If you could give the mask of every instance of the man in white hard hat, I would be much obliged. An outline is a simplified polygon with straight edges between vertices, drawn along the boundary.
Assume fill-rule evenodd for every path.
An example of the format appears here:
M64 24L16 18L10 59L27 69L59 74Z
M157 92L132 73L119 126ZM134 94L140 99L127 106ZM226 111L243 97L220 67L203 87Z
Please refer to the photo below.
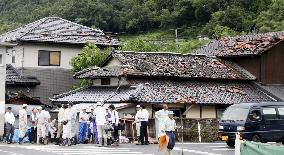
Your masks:
M94 114L96 118L96 122L98 135L99 142L99 146L104 146L105 143L107 146L107 136L104 126L105 126L107 122L106 119L107 114L106 111L107 110L102 107L102 102L97 102L97 106L95 110L94 109Z
M166 155L172 155L172 151L175 145L175 135L174 133L176 129L176 123L173 117L174 114L173 111L168 111L168 117L166 117L166 118L163 125L162 124L162 128L161 132L166 134L169 138L169 142L167 146Z
M39 107L37 108L38 112L38 121L37 128L38 138L38 142L40 142L44 144L45 146L47 143L47 138L46 140L47 132L47 125L50 121L50 116L49 112L45 110L41 107Z
M62 140L61 137L62 139L63 126L62 122L64 117L64 111L63 106L64 105L60 104L58 106L59 109L58 114L58 126L56 138L56 144L58 145L60 144Z
M22 144L23 140L24 136L25 137L27 125L27 106L29 105L25 104L24 104L23 103L22 108L23 109L19 110L19 144Z
M63 138L62 146L69 145L67 146L71 146L71 137L72 139L71 130L71 119L70 110L71 110L69 106L69 105L66 104L63 106L64 110L63 125L63 131L62 140Z
M161 132L161 130L164 124L164 122L168 117L168 108L167 104L163 104L163 109L159 110L160 111L155 112L155 117L158 122L156 127L158 129L155 131L158 131L158 138L162 135L164 134Z
M140 139L139 136L140 138L140 133L141 123L138 118L141 116L141 112L142 110L139 104L138 106L137 104L136 109L137 112L135 116L135 121L132 123L136 125L136 130L138 139L137 137L138 140L138 143L140 143Z

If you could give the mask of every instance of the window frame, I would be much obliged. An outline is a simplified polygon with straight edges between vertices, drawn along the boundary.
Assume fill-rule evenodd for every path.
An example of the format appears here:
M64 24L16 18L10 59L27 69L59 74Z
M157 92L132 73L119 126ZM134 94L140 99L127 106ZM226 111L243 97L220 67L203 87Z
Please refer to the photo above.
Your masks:
M2 53L0 53L0 66L4 66L4 61L3 63L4 59L3 61L4 57Z
M61 51L57 51L43 50L38 50L38 66L61 66ZM50 64L50 56L51 52L58 52L59 54L59 65L56 65ZM41 65L40 62L40 52L48 52L49 54L48 60L49 64L47 65Z
M278 120L279 119L278 116L278 111L277 107L263 107L262 109L263 119L266 120ZM267 114L264 113L264 109L268 109L268 108L276 110L275 111L276 118L275 116L275 118L271 118L269 119L264 116Z
M111 85L111 78L101 78L101 85L103 86L107 86ZM109 80L109 84L103 84L103 80Z
M282 106L280 106L276 108L277 113L278 117L277 118L281 120L284 120L284 114L282 118L280 114L279 108L283 109L284 107Z

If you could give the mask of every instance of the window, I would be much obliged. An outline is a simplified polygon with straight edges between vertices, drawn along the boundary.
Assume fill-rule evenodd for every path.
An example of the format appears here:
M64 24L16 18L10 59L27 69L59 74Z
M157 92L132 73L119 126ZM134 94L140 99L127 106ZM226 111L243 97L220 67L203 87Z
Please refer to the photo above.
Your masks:
M280 107L278 108L279 116L280 119L284 119L284 107Z
M12 56L12 63L15 63L15 56Z
M101 85L110 85L110 78L102 78L101 81Z
M60 66L60 60L61 52L59 51L48 51L40 50L38 54L38 65L41 66Z
M251 111L249 116L250 120L254 121L258 121L261 120L261 112L258 110L254 110L252 111Z
M263 108L264 119L277 119L276 111L275 108Z
M4 55L0 54L0 66L3 66L3 56Z

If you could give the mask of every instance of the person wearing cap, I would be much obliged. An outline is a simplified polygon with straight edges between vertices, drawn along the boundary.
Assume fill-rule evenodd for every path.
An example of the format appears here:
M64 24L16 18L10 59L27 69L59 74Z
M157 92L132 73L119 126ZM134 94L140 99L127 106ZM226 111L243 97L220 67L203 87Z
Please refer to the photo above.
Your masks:
M97 106L95 110L94 109L94 114L96 118L96 122L98 135L99 142L99 146L104 146L104 142L107 146L107 135L105 130L106 122L107 124L106 117L107 115L106 111L107 110L102 107L102 103L101 102L97 102Z
M43 109L44 108L40 106L40 107L37 108L38 112L38 118L37 131L38 137L37 141L44 144L45 146L47 143L47 137L46 139L47 133L47 126L50 121L50 117L51 119L49 112Z
M161 132L161 130L164 124L164 122L168 117L168 108L167 104L163 104L163 109L160 110L155 113L155 117L158 121L157 126L156 125L157 130L155 131L158 131L158 138L162 135L164 134Z
M71 120L70 109L69 105L65 104L63 107L64 109L63 122L62 120L63 126L63 131L62 138L63 140L61 145L64 146L69 145L67 146L71 146L71 137L72 139L71 130Z
M166 134L169 138L169 142L167 146L166 153L166 155L172 155L172 151L175 145L175 135L174 133L176 129L176 123L173 117L174 114L173 111L169 111L168 113L168 117L166 118L162 127L162 128L161 132Z
M138 106L137 104L136 108L136 112L137 110L135 117L135 122L134 120L133 124L136 124L136 130L138 139L138 143L140 143L140 137L139 139L140 135L140 131L141 123L138 118L141 116L141 112L142 110L139 104Z
M4 127L5 125L5 135L7 138L7 143L10 144L12 143L12 139L14 134L14 127L15 117L13 113L12 114L12 109L13 108L9 107L8 106L7 111L4 116L5 123Z
M62 122L64 117L64 112L63 105L59 104L58 107L59 108L58 115L58 125L56 139L56 144L58 145L62 142L61 138L63 130L63 126Z
M23 138L24 138L26 134L27 122L27 104L23 104L22 108L23 109L19 110L19 144L22 144L23 140Z
M79 117L79 122L80 124L78 132L78 144L84 144L87 130L87 123L89 120L88 114L86 112L86 108L83 108L81 112L80 110Z

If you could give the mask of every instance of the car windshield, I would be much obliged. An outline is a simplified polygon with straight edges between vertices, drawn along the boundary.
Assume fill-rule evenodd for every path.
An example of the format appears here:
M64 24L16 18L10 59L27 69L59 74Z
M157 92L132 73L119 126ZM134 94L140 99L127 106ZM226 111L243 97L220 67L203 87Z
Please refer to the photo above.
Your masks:
M249 112L249 109L247 108L233 107L229 107L223 114L222 118L220 119L223 120L238 121L242 121L246 120Z

